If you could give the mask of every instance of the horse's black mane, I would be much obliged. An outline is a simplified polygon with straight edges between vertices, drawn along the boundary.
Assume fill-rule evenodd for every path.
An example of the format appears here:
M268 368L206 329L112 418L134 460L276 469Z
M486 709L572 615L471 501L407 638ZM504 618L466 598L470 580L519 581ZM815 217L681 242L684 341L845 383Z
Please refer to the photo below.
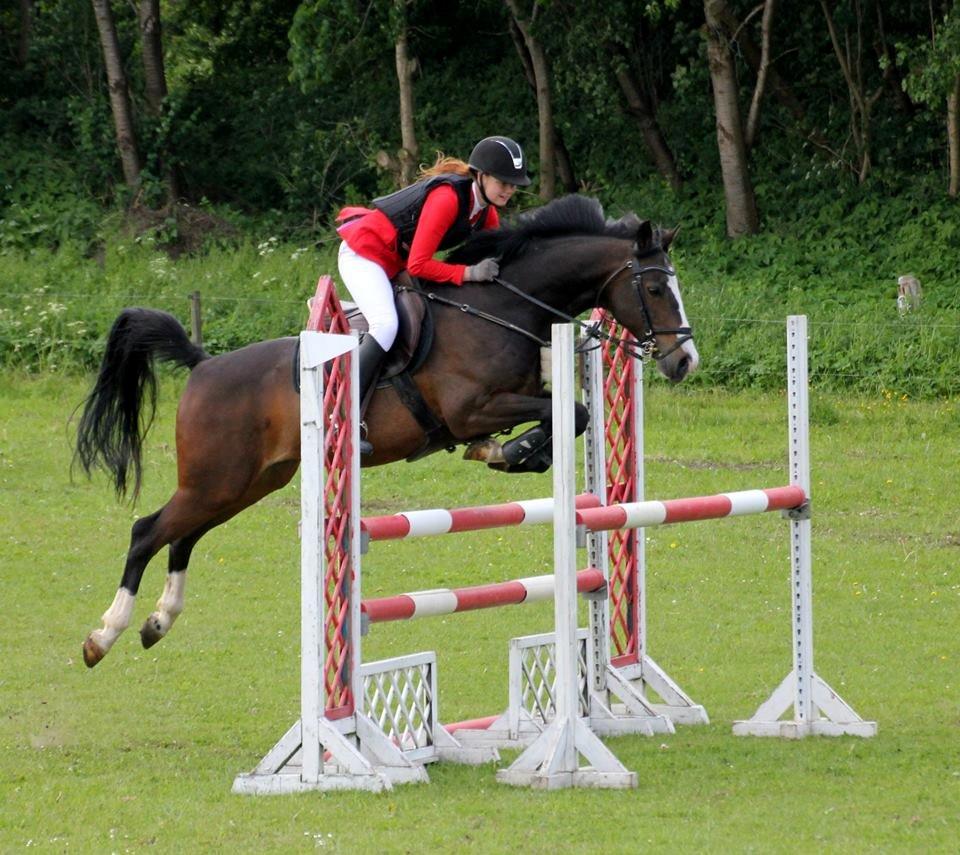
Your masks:
M634 238L640 221L634 214L629 214L618 220L606 220L601 203L596 198L573 194L555 200L539 208L525 212L496 230L486 230L477 233L448 256L450 263L471 264L488 257L499 257L502 264L524 254L533 240L552 237L584 235L603 235L621 238Z

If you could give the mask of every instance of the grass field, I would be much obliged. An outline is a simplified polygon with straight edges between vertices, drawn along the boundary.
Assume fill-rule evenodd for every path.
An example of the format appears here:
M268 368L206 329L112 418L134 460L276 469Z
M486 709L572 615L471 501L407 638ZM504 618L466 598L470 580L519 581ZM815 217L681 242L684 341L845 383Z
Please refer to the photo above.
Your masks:
M148 568L133 627L94 671L84 668L79 646L116 591L132 520L164 503L175 480L172 422L179 381L165 381L158 421L147 443L145 492L137 508L116 504L106 479L71 481L68 415L86 391L82 381L54 376L31 379L5 374L0 386L0 853L33 849L54 852L640 852L956 852L960 838L960 640L960 521L954 487L960 438L960 401L914 403L888 395L869 400L812 395L816 670L864 717L879 721L878 737L787 741L733 737L730 722L750 715L790 668L787 529L776 514L648 531L649 638L652 655L710 715L712 724L665 736L616 738L609 745L641 781L637 791L530 792L497 785L492 767L431 767L431 783L377 795L345 793L253 798L230 795L234 775L250 770L298 714L298 494L296 483L207 536L194 551L186 610L167 639L148 652L140 648L137 628L161 591L164 556ZM664 498L784 483L786 430L784 396L688 391L651 383L647 404L649 497ZM429 649L438 650L442 717L448 721L497 712L506 705L506 648L509 637L551 628L552 606L543 604L377 627L365 640L365 659ZM365 595L502 580L550 571L549 530L488 531L376 546L365 561ZM364 513L549 495L550 475L509 478L443 454L414 465L400 464L363 473Z

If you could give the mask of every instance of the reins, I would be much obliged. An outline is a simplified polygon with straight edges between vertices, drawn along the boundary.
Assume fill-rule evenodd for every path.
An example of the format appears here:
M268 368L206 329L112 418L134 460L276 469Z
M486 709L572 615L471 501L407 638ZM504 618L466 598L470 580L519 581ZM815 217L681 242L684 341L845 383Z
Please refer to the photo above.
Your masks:
M598 324L584 322L527 293L498 275L492 281L512 294L566 322L576 325L588 340L605 340L637 359L663 359L692 338L692 328L656 329L642 289L642 276L648 272L661 272L669 276L675 275L673 268L657 265L647 265L636 270L632 277L643 313L646 328L642 337L634 340L614 336L601 330ZM469 304L443 297L436 293L409 286L400 286L404 290L410 291L434 302L455 308L464 313L497 325L526 337L542 347L551 347L550 342L505 319L474 307ZM601 296L607 287L622 273L633 268L634 260L630 258L608 276L598 288L593 305L599 305ZM667 352L660 352L656 344L656 335L673 334L678 336L676 343ZM585 343L578 346L579 351L599 347L598 341L590 347ZM660 250L658 246L650 249L644 255Z
M425 291L415 287L407 286L399 286L397 290L403 290L411 292L437 303L455 308L464 313L495 324L531 339L542 347L550 347L551 343L509 321L476 308L468 304L455 301L441 296L431 291Z

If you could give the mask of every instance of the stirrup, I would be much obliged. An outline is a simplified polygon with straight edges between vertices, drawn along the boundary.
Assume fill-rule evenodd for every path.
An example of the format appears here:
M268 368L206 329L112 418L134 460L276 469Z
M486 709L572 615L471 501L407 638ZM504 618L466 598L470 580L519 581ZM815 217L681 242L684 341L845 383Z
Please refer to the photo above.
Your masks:
M358 449L361 456L368 456L372 454L374 450L372 444L365 435L368 434L366 422L361 419L360 426L360 432L359 445Z

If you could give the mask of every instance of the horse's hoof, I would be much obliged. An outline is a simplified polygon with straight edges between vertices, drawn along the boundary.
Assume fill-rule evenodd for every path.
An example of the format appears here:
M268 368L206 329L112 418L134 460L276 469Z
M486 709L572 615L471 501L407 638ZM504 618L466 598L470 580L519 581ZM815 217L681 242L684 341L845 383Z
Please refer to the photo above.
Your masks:
M163 638L165 634L163 631L158 615L154 614L149 617L144 623L141 628L140 633L142 645L145 649L149 649Z
M495 464L503 463L504 459L501 444L496 440L492 438L486 438L471 442L467 447L463 455L463 459L484 462L495 468Z
M106 653L94 639L92 635L87 637L83 645L83 655L84 661L88 668L92 668L100 662Z

